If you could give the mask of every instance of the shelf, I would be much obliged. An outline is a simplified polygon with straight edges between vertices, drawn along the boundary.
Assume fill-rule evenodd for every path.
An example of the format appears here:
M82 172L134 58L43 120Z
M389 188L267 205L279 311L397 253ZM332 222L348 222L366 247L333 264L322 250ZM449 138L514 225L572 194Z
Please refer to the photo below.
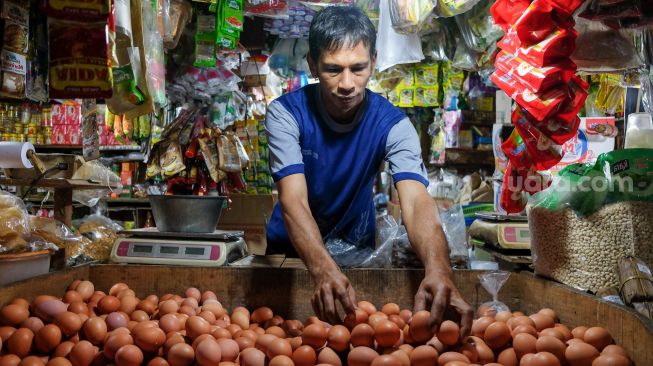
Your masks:
M482 126L486 126L490 127L495 123L496 117L495 118L496 113L494 112L481 111L467 110L463 110L461 114L462 114L462 126L471 125Z
M0 185L17 186L29 186L60 189L99 189L118 188L116 187L110 187L102 183L93 181L78 179L48 178L42 179L33 184L34 179L22 179L0 178Z
M436 168L451 166L494 166L494 154L492 150L478 150L458 148L447 148L445 151L445 164L427 164L431 167L438 167Z
M108 203L121 203L130 204L128 203L134 204L138 203L139 204L149 204L149 201L150 202L148 198L106 198L101 200Z
M34 145L35 149L40 150L80 150L83 148L82 145L62 145L49 144L45 145ZM100 151L141 151L141 145L116 145L114 146L100 146Z

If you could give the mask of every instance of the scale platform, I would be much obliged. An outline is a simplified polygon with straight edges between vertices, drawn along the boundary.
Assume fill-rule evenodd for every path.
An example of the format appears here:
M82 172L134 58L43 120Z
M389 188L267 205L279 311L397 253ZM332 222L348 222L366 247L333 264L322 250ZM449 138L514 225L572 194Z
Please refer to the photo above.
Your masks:
M247 248L242 231L231 231L217 230L212 233L195 233L161 232L154 228L120 231L119 233L128 236L118 238L114 244L111 254L111 261L115 263L176 265L197 266L225 266L247 255Z
M528 220L526 216L503 215L489 212L480 212L475 215L479 218L473 222L469 229L469 233L472 238L500 249L511 250L530 250L530 232L528 224Z

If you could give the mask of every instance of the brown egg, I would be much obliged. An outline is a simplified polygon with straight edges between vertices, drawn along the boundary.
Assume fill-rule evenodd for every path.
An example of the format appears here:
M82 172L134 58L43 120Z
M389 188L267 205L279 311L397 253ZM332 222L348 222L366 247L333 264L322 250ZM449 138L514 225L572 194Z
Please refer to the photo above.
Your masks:
M181 323L175 314L164 314L159 320L159 327L166 333L172 332L175 331L179 331L181 328Z
M327 339L328 333L322 324L312 324L305 327L301 335L303 344L311 346L317 349L325 345Z
M566 345L563 341L555 337L545 335L538 338L536 344L536 348L537 352L547 352L555 355L558 360L562 363L565 359L565 355Z
M602 354L597 358L593 361L592 366L631 366L632 364L629 359L621 355L617 354L612 354Z
M337 353L332 349L328 347L324 347L319 353L317 359L318 364L324 363L325 364L329 364L335 366L342 366L342 363Z
M427 341L433 337L433 333L429 324L430 320L430 312L425 310L414 313L409 327L410 335L416 342L422 343Z
M246 348L240 355L240 364L243 366L264 366L265 362L265 354L261 351L255 348Z
M275 336L270 334L266 334L256 338L251 338L251 336L248 336L248 338L253 339L255 343L255 347L260 350L264 353L266 353L270 344L276 339L279 339Z
M294 366L294 364L291 358L287 356L283 355L279 355L270 360L268 366Z
M51 321L59 314L67 311L68 306L60 300L56 299L50 299L39 303L35 308L35 314L45 321Z
M378 357L377 357L372 361L371 366L402 366L400 359L393 355L389 354L385 354Z
M456 351L466 356L470 361L470 362L474 363L478 362L478 353L474 344L473 341L466 340L461 346L455 348L455 352Z
M437 360L439 355L437 350L430 346L425 345L421 345L413 349L409 354L409 359L412 366L433 366Z
M85 322L83 326L83 332L86 339L95 345L101 344L106 337L108 329L106 323L102 318L98 317L92 317Z
M191 339L195 339L197 337L202 334L208 334L210 331L210 324L204 319L198 316L190 316L186 322L186 330L188 335Z
M29 356L25 358L20 362L19 366L45 366L45 362L39 357L35 356Z
M357 302L357 308L358 308L366 312L368 315L376 312L377 310L375 306L375 305L368 301L364 300Z
M611 344L611 345L606 346L601 352L601 354L616 354L629 358L627 353L624 348L618 345Z
M199 307L199 303L196 298L188 297L186 298L184 298L180 306L187 306L193 309L197 309Z
M31 330L32 330L32 332L36 334L44 325L43 321L40 318L36 317L30 317L25 320L25 321L21 323L20 327L27 328Z
M52 355L54 357L67 357L70 353L72 349L75 345L76 344L70 341L65 341L61 343L55 348L55 349Z
M210 334L214 335L212 336L218 340L223 338L228 339L233 339L232 335L231 334L228 330L224 328L219 327L216 329Z
M127 284L121 282L113 284L109 290L108 294L113 296L117 296L120 292L124 290L129 289L129 287Z
M547 308L543 308L537 313L546 315L554 319L555 322L558 322L559 320L556 313L553 309Z
M202 342L207 339L213 339L215 342L215 338L214 338L209 334L205 334L201 335L196 338L193 341L191 345L196 352L197 354L197 348L201 342Z
M61 329L61 333L67 336L71 336L77 334L82 327L82 321L78 315L69 311L60 314L55 318L54 323Z
M5 306L0 309L0 322L5 325L10 326L16 326L22 323L29 318L29 311L24 306L16 304L11 304Z
M388 316L388 320L389 320L395 323L401 329L403 329L406 324L407 324L400 315L396 314L392 314Z
M178 310L180 314L184 314L190 316L188 317L197 315L196 309L186 305L183 305L179 307L179 310Z
M570 343L565 351L565 357L570 365L579 366L591 366L594 359L598 357L599 353L597 349L591 345L583 342L574 342Z
M239 338L235 338L235 340L239 346L239 348L241 352L245 349L255 347L255 343L251 338L247 337L237 337Z
M83 314L88 315L88 308L86 303L84 302L71 302L68 307L68 311L77 314Z
M11 353L23 358L27 356L31 350L34 336L34 333L30 329L26 328L20 328L13 332L7 340L6 349Z
M575 338L584 339L584 335L588 328L589 327L583 326L578 326L571 331L573 337Z
M302 345L293 351L292 357L291 357L296 366L312 366L316 365L317 355L315 351L314 348L308 345Z
M384 304L381 310L384 313L389 316L394 314L395 315L399 315L400 311L400 308L398 304L394 303L388 303Z
M260 307L256 309L251 313L250 319L252 322L262 324L271 319L274 315L272 310L268 307Z
M457 352L446 352L442 354L439 357L437 362L438 366L443 366L453 361L460 361L465 362L469 364L470 360L465 356L464 355Z
M402 309L399 314L399 315L406 324L410 323L410 322L412 318L412 311L408 309Z
M342 352L348 349L351 336L350 332L345 326L341 325L334 325L329 329L327 339L327 345L337 352Z
M520 361L519 366L532 366L531 363L532 360L535 355L536 354L530 353L525 355L520 359Z
M498 312L494 318L495 318L496 321L508 322L507 321L514 316L513 315L510 311L500 311L502 312Z
M285 355L291 358L293 351L292 347L286 339L277 338L268 344L266 354L269 360L278 355Z
M379 346L386 347L391 347L396 344L399 340L401 336L401 331L397 325L393 322L385 319L378 322L374 328L374 338Z
M108 314L119 310L121 303L118 298L114 296L109 295L101 298L98 302L98 308L102 314Z
M115 364L122 366L140 366L143 361L144 357L143 353L141 349L134 345L124 345L117 350L115 354Z
M192 298L199 302L201 300L202 296L202 294L200 290L194 287L188 287L185 292L185 296L188 298Z
M168 361L164 358L160 357L155 357L147 363L147 366L169 366L169 365Z
M265 333L270 334L272 334L280 338L286 338L287 336L286 332L280 327L278 326L270 326L266 328L265 329Z
M79 342L72 348L68 357L73 365L89 365L95 356L99 351L97 347L93 346L93 344L85 340Z
M372 362L375 358L379 357L379 355L374 349L367 347L362 346L353 348L349 353L347 359L347 366L370 366Z
M565 342L570 339L574 337L573 336L570 330L566 325L558 323L556 323L554 327L554 329L558 330L564 336L564 340Z
M249 313L247 313L243 311L234 311L231 316L231 322L238 325L243 329L248 329L250 324L250 318Z
M0 356L0 365L7 366L17 366L21 363L21 358L13 354L9 354L4 356Z
M404 350L398 348L388 354L391 354L398 358L401 363L402 366L411 366L411 364L409 356Z
M110 359L114 359L116 351L123 346L130 345L134 343L132 336L129 334L120 333L116 334L113 334L108 337L104 345L103 350L106 356Z
M126 296L120 299L120 304L119 311L123 312L128 315L130 315L135 311L139 301L135 296Z
M166 342L164 343L163 350L163 355L167 355L172 346L179 343L185 343L185 337L178 333L170 333L167 338Z
M365 323L362 323L357 325L352 329L350 339L351 345L355 347L363 346L373 348L374 346L374 329L370 325Z
M473 321L471 331L471 335L479 337L483 337L485 331L487 327L495 321L493 317L485 316L487 317L482 317Z
M149 327L147 328L143 328L138 330L133 333L134 344L139 347L146 352L154 352L158 351L160 347L162 347L166 340L166 335L163 330L157 327Z
M518 359L521 359L525 354L532 353L536 353L537 351L536 342L537 344L537 338L532 335L528 333L518 333L514 338L512 344L513 347Z
M216 319L222 318L226 313L226 311L223 307L219 302L215 302L217 303L204 303L202 306L202 310L205 311L211 311L216 317Z
M48 353L56 348L60 344L62 337L62 333L58 326L52 324L48 324L41 328L36 335L34 340L37 350L44 353Z
M509 319L506 323L509 327L511 330L516 328L517 326L522 325L529 325L535 328L535 324L533 320L526 316L522 315L520 316L513 316L515 317Z
M130 320L138 322L146 321L150 319L150 317L147 312L146 312L142 310L134 310L130 315Z
M613 343L613 339L608 330L602 327L592 327L587 329L583 336L584 341L589 344L595 347L598 351L602 351L606 346Z
M497 362L502 365L507 366L517 366L519 365L519 361L513 348L507 348L500 353L497 358Z
M55 357L50 359L46 365L47 366L72 366L72 365L69 360L63 357Z
M231 339L223 338L217 340L217 342L220 347L221 351L222 359L224 361L230 361L232 362L236 360L240 351L239 347L237 342Z
M126 328L129 322L129 318L127 314L119 311L108 314L105 320L107 327L109 331L119 328Z
M294 337L289 339L289 344L290 342L292 349L293 347L293 352L302 345L302 341L301 337ZM347 349L349 349L349 343L347 346Z
M539 332L539 337L547 336L551 336L556 338L560 340L564 343L566 341L565 337L562 332L558 329L554 328L548 328Z
M493 349L499 349L505 346L510 341L511 337L510 329L506 323L497 321L488 326L485 331L483 339L488 346Z
M459 342L460 338L460 329L458 325L454 322L449 320L444 320L441 324L437 333L437 337L443 344L447 346L451 346L455 345Z
M475 346L478 357L478 362L482 364L493 362L495 359L495 355L491 348L487 346L487 345L482 339L472 336L468 338L470 338L473 342L474 346Z
M190 345L183 343L177 343L172 346L169 350L167 354L167 359L170 365L171 366L191 366L195 358L195 353L193 349Z
M369 314L365 310L358 308L353 312L355 313L350 313L346 315L343 321L344 325L349 329L353 329L356 325L368 322Z
M532 358L530 362L530 366L559 366L561 365L560 361L554 354L547 352L537 352Z
M376 312L374 313L369 315L368 320L368 324L372 326L373 328L379 323L388 319L388 316L384 313L380 312Z
M548 328L554 327L555 323L555 322L554 318L553 318L548 315L542 313L538 313L530 316L530 318L534 321L536 330L541 331Z
M210 366L217 365L221 360L222 357L220 345L209 335L208 337L201 342L199 344L195 350L197 364L200 366Z
M83 300L85 301L89 300L95 291L95 288L92 282L88 281L82 281L73 289L75 290L81 295Z
M146 300L142 300L136 305L136 310L140 310L146 313L148 316L153 314L156 310L157 308L157 304ZM178 310L178 306L177 304L176 310L175 310L171 312L175 312ZM162 314L159 308L159 315L163 315Z

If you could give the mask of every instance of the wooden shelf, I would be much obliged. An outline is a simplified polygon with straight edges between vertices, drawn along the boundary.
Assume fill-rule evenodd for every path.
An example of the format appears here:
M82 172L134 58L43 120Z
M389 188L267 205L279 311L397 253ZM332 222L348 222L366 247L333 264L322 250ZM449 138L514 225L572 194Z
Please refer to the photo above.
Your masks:
M82 145L65 145L48 144L44 145L35 145L35 149L40 150L80 150L83 148ZM100 146L100 151L141 151L141 145L113 145L111 146Z
M495 112L480 111L468 110L463 110L461 114L462 114L462 126L470 125L485 126L491 127L495 122Z
M430 167L465 166L495 166L493 150L479 150L456 148L447 148L445 151L445 160L444 164L429 164Z

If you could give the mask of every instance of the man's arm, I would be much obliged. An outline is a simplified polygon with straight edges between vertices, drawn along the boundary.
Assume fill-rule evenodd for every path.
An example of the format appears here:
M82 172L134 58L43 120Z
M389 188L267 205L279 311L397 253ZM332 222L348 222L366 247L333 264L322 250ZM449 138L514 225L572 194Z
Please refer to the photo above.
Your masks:
M402 214L402 218L411 244L424 265L425 269L425 277L415 297L415 311L427 309L427 304L431 303L431 326L438 327L443 320L443 316L447 307L451 306L461 317L461 335L466 336L470 333L473 316L473 310L464 300L453 283L446 238L436 214L437 210L433 200L422 183L414 180L403 180L396 183Z
M312 299L312 305L317 316L333 324L340 322L336 307L335 301L339 300L346 313L353 313L355 308L355 293L347 277L343 275L339 268L326 249L316 222L312 215L308 202L308 196L305 176L301 174L295 174L284 177L277 182L280 203L285 224L292 244L299 255L302 259L316 283L316 290Z

